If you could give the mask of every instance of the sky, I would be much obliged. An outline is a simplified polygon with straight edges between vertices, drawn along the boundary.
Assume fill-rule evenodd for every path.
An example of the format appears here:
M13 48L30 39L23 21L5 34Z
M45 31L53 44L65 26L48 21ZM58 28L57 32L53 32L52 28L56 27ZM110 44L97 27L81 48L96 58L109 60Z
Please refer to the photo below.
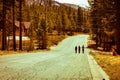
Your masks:
M85 6L89 7L88 0L54 0L62 3L67 3L79 5L83 7L87 7Z

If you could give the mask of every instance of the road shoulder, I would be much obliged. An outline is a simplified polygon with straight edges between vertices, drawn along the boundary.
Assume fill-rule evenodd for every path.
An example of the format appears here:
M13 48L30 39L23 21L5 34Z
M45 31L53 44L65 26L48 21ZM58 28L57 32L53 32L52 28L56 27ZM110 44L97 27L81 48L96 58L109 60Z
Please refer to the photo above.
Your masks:
M93 80L101 80L106 79L104 80L109 80L109 77L105 72L98 64L93 57L93 55L92 57L89 53L87 56L88 56L88 60L90 67L91 73L93 77ZM103 76L100 76L101 75Z

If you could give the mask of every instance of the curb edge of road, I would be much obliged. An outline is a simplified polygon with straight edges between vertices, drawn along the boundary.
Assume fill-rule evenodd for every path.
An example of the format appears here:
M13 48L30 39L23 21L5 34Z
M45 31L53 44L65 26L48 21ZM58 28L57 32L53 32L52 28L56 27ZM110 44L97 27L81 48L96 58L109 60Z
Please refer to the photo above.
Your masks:
M105 80L110 80L108 75L107 74L98 64L93 57L94 56L92 56L88 54L88 60L90 65L91 73L93 77L93 80L97 80L96 75L95 77L92 73L92 69L95 68L99 71L102 76L102 78L103 76Z

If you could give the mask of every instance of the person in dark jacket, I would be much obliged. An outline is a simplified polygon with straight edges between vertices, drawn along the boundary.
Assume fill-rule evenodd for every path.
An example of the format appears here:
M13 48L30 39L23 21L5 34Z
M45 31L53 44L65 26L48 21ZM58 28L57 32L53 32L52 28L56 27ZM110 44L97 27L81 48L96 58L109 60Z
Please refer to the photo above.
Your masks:
M82 47L82 53L84 53L84 44Z
M81 49L79 45L78 47L78 53L80 53L80 49Z
M75 53L77 53L77 46L75 46Z

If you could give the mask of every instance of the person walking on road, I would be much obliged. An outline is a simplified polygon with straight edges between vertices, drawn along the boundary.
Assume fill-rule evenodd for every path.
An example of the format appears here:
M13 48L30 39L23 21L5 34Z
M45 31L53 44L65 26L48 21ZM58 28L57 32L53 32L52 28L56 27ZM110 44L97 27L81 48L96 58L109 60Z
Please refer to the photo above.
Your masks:
M75 53L77 53L77 46L75 46Z
M80 49L81 49L79 45L78 47L78 53L80 53Z
M84 44L82 47L82 53L84 53Z

